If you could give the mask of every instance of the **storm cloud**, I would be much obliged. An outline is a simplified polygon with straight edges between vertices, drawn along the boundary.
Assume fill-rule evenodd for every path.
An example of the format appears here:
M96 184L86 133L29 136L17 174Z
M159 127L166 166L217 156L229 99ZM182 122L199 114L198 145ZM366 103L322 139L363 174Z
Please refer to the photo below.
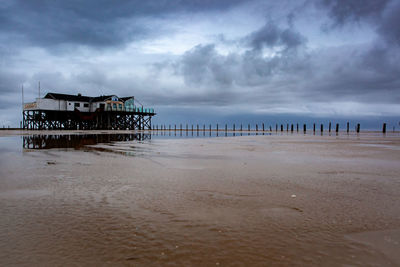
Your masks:
M50 91L64 93L91 95L114 94L122 96L133 95L146 105L162 109L169 116L157 115L161 120L173 118L174 107L194 110L189 113L205 121L209 113L200 113L206 109L234 116L245 111L249 114L271 116L275 114L318 116L353 116L398 116L400 96L400 2L395 0L348 0L314 0L273 2L257 0L241 1L183 0L161 1L60 1L40 0L36 1L8 0L0 3L0 92L3 96L0 108L13 115L0 117L2 124L17 122L20 115L21 85L25 87L25 101L33 101L38 94L38 82L41 82L42 94Z
M70 1L56 1L46 0L30 1L18 0L16 1L6 1L0 5L0 32L20 42L28 42L33 45L43 46L72 45L85 45L93 47L107 47L120 46L132 41L160 34L160 29L152 26L148 21L155 18L167 17L171 14L186 12L195 12L216 11L227 8L244 2L239 0L229 1L183 1L179 0L163 1L150 1L124 0L110 1L106 0Z

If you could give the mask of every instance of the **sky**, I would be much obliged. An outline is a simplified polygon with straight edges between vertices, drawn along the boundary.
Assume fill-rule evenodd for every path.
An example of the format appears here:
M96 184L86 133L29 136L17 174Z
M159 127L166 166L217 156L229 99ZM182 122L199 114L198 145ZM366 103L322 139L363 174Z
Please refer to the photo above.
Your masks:
M153 120L153 124L266 123L293 123L362 122L362 128L380 128L383 122L388 122L389 127L400 125L400 0L298 0L294 1L238 0L132 0L128 1L116 0L1 0L0 6L0 126L20 126L22 103L21 90L24 86L24 102L33 102L38 95L38 83L41 83L41 97L50 92L95 96L102 95L135 96L144 106L154 108L157 113Z

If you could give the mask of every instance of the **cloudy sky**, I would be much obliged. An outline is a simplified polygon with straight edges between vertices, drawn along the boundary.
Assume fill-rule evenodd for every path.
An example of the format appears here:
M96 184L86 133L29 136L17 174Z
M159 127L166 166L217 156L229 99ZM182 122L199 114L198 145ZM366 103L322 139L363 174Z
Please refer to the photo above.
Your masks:
M38 95L38 82L41 82L41 93L53 92L88 95L115 94L122 96L133 95L145 105L156 109L155 123L240 123L326 121L360 121L371 127L385 120L397 127L400 117L400 0L316 0L276 1L254 0L149 0L145 1L87 0L1 0L0 8L0 125L18 126L21 119L21 85L25 87L25 102L33 101Z

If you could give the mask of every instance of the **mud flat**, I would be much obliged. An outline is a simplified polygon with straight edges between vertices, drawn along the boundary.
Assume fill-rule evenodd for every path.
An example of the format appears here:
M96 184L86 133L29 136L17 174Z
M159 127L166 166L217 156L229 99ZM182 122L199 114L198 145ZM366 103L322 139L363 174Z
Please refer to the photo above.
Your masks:
M269 265L312 266L400 266L400 135L382 135L377 133L331 136L293 134L191 139L158 139L94 144L74 149L23 149L21 132L13 132L0 136L0 265L51 266L79 265L190 266L263 266Z

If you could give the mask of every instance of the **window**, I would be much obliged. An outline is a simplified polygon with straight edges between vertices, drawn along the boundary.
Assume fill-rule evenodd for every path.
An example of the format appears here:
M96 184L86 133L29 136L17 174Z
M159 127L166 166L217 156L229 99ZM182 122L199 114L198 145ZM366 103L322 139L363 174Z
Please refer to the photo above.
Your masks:
M74 103L74 107L80 107L80 103Z
M122 109L122 104L119 104L119 109Z
M87 108L89 107L89 104L88 103L84 103L84 107Z
M117 107L116 103L114 103L113 106L114 109L118 108Z

